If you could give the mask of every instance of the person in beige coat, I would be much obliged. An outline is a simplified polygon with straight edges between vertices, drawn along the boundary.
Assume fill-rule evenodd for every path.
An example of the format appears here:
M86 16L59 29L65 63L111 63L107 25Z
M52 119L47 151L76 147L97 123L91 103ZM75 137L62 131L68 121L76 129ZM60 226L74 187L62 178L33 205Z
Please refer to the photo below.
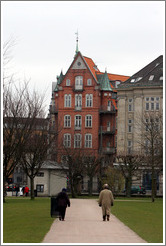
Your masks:
M103 190L100 192L99 196L99 200L98 202L100 207L101 205L102 209L103 221L106 221L106 217L107 217L107 221L109 221L110 215L110 209L112 205L113 207L114 200L112 192L109 189L109 188L108 184L104 184L103 186Z

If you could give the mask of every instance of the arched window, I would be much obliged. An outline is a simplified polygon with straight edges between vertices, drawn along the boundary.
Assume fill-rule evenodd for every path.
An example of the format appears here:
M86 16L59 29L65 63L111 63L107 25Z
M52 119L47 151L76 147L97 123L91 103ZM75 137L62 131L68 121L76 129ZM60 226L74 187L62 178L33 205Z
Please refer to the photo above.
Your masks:
M76 76L75 79L75 89L78 90L82 90L83 88L83 77L81 76Z

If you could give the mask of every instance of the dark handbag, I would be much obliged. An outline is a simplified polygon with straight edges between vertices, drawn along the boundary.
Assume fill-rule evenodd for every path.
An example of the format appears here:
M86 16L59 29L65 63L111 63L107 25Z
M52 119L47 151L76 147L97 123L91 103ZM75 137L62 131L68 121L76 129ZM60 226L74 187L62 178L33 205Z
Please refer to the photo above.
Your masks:
M113 202L111 202L111 206L115 205L113 203Z

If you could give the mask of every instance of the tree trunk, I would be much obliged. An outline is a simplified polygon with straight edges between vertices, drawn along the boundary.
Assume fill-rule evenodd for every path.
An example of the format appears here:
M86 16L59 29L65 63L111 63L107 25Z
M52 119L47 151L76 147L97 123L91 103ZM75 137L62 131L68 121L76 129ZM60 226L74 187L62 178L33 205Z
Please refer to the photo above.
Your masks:
M152 192L151 197L153 203L155 200L155 182L154 173L154 169L152 166Z
M93 179L94 178L90 177L89 182L89 196L93 195L92 194L92 189L93 183Z
M3 178L3 203L7 202L6 201L6 198L5 200L6 196L6 179L4 175Z
M76 197L73 183L73 179L69 174L70 184L71 192L72 198L75 198Z
M129 178L126 178L126 195L127 197L131 197L131 177L127 177Z
M35 199L34 192L34 178L32 177L30 177L30 181L31 195L31 200L34 200Z

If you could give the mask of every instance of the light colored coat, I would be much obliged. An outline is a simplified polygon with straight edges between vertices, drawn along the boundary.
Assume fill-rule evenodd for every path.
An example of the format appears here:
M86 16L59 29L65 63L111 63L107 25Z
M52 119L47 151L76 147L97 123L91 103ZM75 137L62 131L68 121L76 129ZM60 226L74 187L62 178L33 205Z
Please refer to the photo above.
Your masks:
M101 191L99 195L99 202L98 200L99 206L102 206L102 210L103 216L107 215L111 215L110 214L111 203L113 205L114 200L113 195L111 191L107 189L105 189Z

